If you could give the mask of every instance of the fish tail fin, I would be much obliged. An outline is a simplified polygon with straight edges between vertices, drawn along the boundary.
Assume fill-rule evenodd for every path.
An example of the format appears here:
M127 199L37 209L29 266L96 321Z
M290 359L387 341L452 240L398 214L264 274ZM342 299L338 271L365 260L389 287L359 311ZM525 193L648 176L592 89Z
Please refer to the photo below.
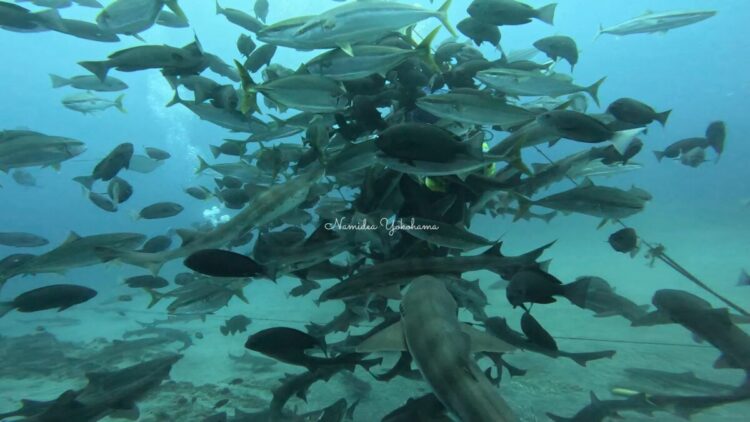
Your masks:
M162 293L152 289L145 289L149 294L151 297L151 299L147 307L149 309L156 305L159 301L165 297L166 295Z
M665 152L663 151L653 151L655 156L658 161L659 163L665 155Z
M121 94L115 99L114 104L117 109L121 112L123 113L127 113L127 110L124 108L123 103L124 95L126 94Z
M587 362L600 359L607 358L611 358L615 355L616 351L612 350L606 350L604 351L592 352L576 353L572 353L568 356L579 365L585 367Z
M199 174L206 170L206 169L210 168L210 166L202 157L198 155L197 157L199 161L199 166L194 173Z
M568 284L564 288L564 295L570 302L579 307L584 308L586 301L590 283L590 279L583 278Z
M555 211L553 211L546 214L544 214L540 216L543 221L545 221L545 223L549 223L557 214L557 212Z
M209 145L209 147L211 151L214 158L218 158L221 154L221 150L220 147L213 145Z
M110 68L108 61L82 61L77 63L85 68L100 79L100 81L104 82L106 78L108 72Z
M216 15L224 14L224 10L220 5L218 1L219 0L216 0L215 3L215 11Z
M537 9L537 18L543 22L552 25L554 24L554 20L555 10L558 3L552 3Z
M179 94L177 89L175 88L174 96L173 97L166 105L166 107L170 107L176 104L181 104L183 100L179 97Z
M85 188L89 191L93 188L93 184L96 180L96 178L92 176L79 176L74 178L73 179L73 180L79 183Z
M234 63L241 79L242 95L240 110L244 115L250 111L261 113L257 103L257 91L255 88L256 85L246 68L235 59Z
M179 5L177 0L166 0L164 3L166 4L168 8L172 10L180 19L186 22L188 21L188 19L184 12ZM217 4L218 6L218 1Z
M600 79L584 90L590 95L597 105L598 106L600 105L598 96L598 92L601 85L606 79L606 76Z
M0 318L1 318L14 309L15 309L13 302L0 302Z
M667 120L672 110L671 109L660 113L655 114L655 119L663 126L665 126Z
M33 13L34 15L42 21L45 27L52 30L64 33L68 31L68 30L58 10L53 8L48 9Z
M432 51L432 43L439 32L440 27L436 27L423 39L415 49L418 55L422 60L425 63L431 68L436 71L440 71L440 67L438 65L435 61Z
M70 80L60 76L53 74L49 74L52 84L52 88L57 88L69 85L71 82Z
M449 32L452 36L457 37L458 35L455 29L450 22L448 18L448 11L451 5L452 0L446 0L443 4L437 11L438 15L437 17Z

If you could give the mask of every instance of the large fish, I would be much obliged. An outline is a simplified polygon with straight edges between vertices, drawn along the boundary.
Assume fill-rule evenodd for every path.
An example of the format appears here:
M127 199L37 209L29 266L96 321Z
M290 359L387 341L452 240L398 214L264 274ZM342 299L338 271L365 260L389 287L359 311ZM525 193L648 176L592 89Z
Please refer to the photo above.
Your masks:
M585 87L574 84L570 76L558 73L544 73L536 71L532 71L498 68L493 68L479 71L475 77L487 85L509 95L528 96L547 96L554 97L581 92L586 92L599 105L598 90L606 77L600 79L590 86Z
M86 150L84 143L70 138L46 135L38 132L28 131L0 131L0 171L7 172L12 169L17 168L44 166L50 166L59 169L60 163L81 154Z
M364 341L356 349L362 352L387 351L408 351L433 392L448 410L462 421L482 421L505 422L518 420L497 389L493 387L474 361L472 354L480 351L499 352L509 352L516 348L507 343L459 322L457 316L458 306L441 279L430 276L422 276L413 280L401 304L401 321L388 327Z
M457 35L448 19L447 13L452 0L447 0L438 10L432 11L413 5L395 2L381 1L353 2L331 9L316 16L303 17L282 21L264 28L258 32L258 40L268 43L303 50L330 48L340 48L348 53L352 53L352 44L374 41L383 35L415 24L430 17L437 17L452 34Z
M99 27L111 33L120 33L130 35L135 35L153 26L164 6L168 6L180 19L187 21L186 16L179 6L176 0L114 0L98 14L96 21Z
M604 28L601 24L597 37L603 34L609 34L621 36L634 34L647 33L665 33L672 29L696 23L714 16L718 12L711 10L702 10L697 11L674 11L658 13L648 12L642 15L611 27Z

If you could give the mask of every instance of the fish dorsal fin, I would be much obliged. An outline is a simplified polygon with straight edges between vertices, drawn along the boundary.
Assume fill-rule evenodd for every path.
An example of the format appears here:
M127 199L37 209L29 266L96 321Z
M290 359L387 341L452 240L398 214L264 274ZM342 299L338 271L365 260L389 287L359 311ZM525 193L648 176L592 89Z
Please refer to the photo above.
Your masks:
M494 244L488 249L482 253L482 255L493 256L502 257L503 255L501 251L502 241L498 241L498 242Z
M67 244L78 240L81 239L81 236L76 233L75 231L71 231L69 235L65 240L63 243L63 244Z
M366 339L354 349L358 352L364 353L375 352L400 351L408 351L403 332L403 326L401 321L398 321L370 337Z
M197 237L198 233L197 231L186 229L177 229L176 231L177 235L181 238L182 241L181 246L185 246L191 242Z
M586 187L590 187L594 186L594 185L591 179L587 177L585 177L583 181L579 184L579 187L583 188Z
M461 328L463 333L467 335L470 343L470 348L473 353L484 352L489 352L504 353L514 351L516 347L503 341L500 339L485 332L479 330L467 324L462 324Z
M600 401L596 395L593 391L590 391L590 399L592 404L596 404L600 403Z

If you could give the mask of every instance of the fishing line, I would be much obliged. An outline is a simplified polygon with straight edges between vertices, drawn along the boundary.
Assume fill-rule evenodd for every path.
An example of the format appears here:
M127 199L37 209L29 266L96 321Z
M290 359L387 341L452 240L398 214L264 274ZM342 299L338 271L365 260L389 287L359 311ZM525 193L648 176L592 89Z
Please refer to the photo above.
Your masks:
M557 336L554 338L576 341L590 341L597 342L663 346L679 347L700 348L710 349L713 347L704 345L647 341L627 340L586 337L573 337ZM85 309L100 312L107 312L141 314L161 316L165 316L164 312L149 310L129 309L125 310L123 309L115 310L111 308L103 307L93 307ZM243 313L247 317L252 320L287 323L304 325L312 323L308 320L303 320L256 316ZM204 314L206 319L226 320L230 318L230 315L216 314ZM369 328L374 328L378 325L368 324L357 324L356 327ZM185 314L166 314L167 317L172 316L179 318ZM483 326L481 323L463 322L467 324ZM178 321L191 324L192 320ZM196 320L201 318L196 316Z
M704 290L740 313L746 316L750 316L750 313L743 308L731 301L714 290L678 263L672 258L666 254L665 247L661 244L652 244L639 235L638 237L642 243L646 245L649 249L648 253L652 259L658 259L665 263L670 267ZM551 165L555 162L547 156L539 147L535 145L535 150L547 160ZM617 218L612 220L624 228L630 228L621 219ZM566 172L565 177L572 182L576 187L580 185L571 177Z

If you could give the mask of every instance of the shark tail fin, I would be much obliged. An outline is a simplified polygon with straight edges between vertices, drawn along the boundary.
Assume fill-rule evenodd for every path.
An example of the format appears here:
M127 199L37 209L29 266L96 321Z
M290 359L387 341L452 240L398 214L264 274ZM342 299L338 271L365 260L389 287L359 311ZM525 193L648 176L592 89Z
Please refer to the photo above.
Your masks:
M654 151L654 154L658 162L660 162L665 155L665 152L663 151Z
M607 350L603 351L593 352L575 353L572 353L569 357L579 365L585 367L587 362L600 359L606 358L610 358L615 355L616 351L612 350Z

